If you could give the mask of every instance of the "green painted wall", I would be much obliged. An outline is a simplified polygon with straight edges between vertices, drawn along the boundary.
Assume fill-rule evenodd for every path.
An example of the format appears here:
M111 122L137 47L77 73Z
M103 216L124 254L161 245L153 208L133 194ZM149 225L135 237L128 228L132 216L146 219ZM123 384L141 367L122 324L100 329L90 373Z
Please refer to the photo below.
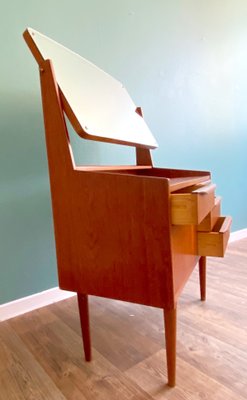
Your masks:
M21 36L27 25L44 33L84 56L123 82L131 94L136 104L143 107L146 119L160 145L153 155L156 165L164 166L211 170L219 192L223 197L223 213L233 215L233 231L247 227L246 187L247 153L247 45L247 0L155 0L65 0L21 1L11 0L1 5L0 28L1 53L0 98L0 303L4 303L57 285L49 190L37 67ZM73 136L73 145L77 147L76 161L99 163L128 163L133 161L133 150L110 145L88 143Z

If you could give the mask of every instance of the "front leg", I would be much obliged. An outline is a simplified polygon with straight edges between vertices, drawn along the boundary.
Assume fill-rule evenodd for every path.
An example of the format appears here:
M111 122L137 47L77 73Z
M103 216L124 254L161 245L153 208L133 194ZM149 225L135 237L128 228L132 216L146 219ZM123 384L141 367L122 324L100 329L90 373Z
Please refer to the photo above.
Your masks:
M205 301L206 299L206 258L205 256L201 256L199 260L199 273L200 287L201 301Z
M77 293L78 304L79 310L80 319L82 335L83 340L84 352L86 361L91 361L91 345L90 334L89 313L88 300L88 296L87 294L83 294Z
M167 364L168 384L170 387L174 387L176 382L176 324L176 307L175 309L165 310L164 311L165 328L166 348Z

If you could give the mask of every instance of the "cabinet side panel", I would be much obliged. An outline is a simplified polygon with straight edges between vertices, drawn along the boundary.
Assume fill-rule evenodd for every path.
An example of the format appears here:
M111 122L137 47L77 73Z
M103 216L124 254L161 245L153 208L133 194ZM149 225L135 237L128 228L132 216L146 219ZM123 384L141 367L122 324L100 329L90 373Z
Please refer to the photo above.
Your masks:
M173 279L171 267L171 256L168 199L168 185L166 181L141 177L85 172L75 173L73 193L67 194L67 204L61 208L62 216L57 215L56 230L60 232L58 243L58 260L60 283L62 288L79 292L160 307L171 307L173 303Z

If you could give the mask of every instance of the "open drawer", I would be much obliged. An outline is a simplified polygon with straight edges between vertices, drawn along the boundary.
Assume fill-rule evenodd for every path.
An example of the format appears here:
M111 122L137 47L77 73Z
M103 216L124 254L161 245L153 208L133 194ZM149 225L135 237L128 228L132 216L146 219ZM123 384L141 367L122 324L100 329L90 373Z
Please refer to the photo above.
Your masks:
M216 185L210 183L205 185L199 185L190 187L171 193L171 218L172 224L177 225L199 225L200 223L214 207L215 197L215 189Z
M223 257L225 252L226 247L229 239L230 233L230 229L232 220L231 217L219 217L212 231L210 232L198 232L197 235L198 255L202 256L206 256Z
M216 223L218 218L220 217L221 205L221 199L220 197L216 197L214 202L214 206L212 209L206 216L202 221L197 227L197 231L210 232L212 231Z

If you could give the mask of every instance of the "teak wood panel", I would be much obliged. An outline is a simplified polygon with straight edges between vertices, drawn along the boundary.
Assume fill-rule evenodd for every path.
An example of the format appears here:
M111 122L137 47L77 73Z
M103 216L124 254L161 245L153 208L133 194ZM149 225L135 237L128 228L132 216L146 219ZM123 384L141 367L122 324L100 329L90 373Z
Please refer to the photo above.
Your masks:
M59 278L61 288L78 292L98 295L162 307L170 308L174 306L172 263L170 237L169 178L162 177L153 178L145 176L118 174L96 171L79 171L74 167L72 154L68 145L68 135L59 98L59 91L50 70L51 66L49 62L45 62L40 72L44 115L52 114L54 118L45 120L48 153L51 175L51 184ZM177 170L177 176L185 172ZM193 258L193 268L197 261ZM192 171L191 174L199 174Z
M64 216L64 208L61 203L61 212L63 216L57 216L57 229L60 235L57 239L59 243L58 264L62 273L59 280L62 288L80 292L158 306L168 306L172 298L172 282L169 235L169 214L163 209L164 203L163 199L168 198L166 182L130 176L114 176L97 173L80 173L74 175L74 183L77 187L76 192L71 188L67 199L68 215ZM69 226L71 220L75 231L71 234L68 228L64 231L64 226Z
M215 185L210 183L209 184L197 187L187 188L171 194L171 217L173 225L196 225L200 223L213 208L215 199Z
M45 123L51 184L59 279L59 283L61 288L78 292L108 297L161 307L174 308L170 239L169 228L170 224L169 215L169 194L168 179L152 179L148 177L95 172L77 171L73 169L69 151L65 149L68 139L66 127L62 114L61 106L57 108L59 96L58 89L52 76L50 62L45 62L41 72L41 83L44 115L53 114L53 119L45 119ZM49 97L45 94L49 89ZM55 131L53 124L57 127Z
M197 231L209 232L212 231L213 228L216 223L218 218L220 217L221 207L221 199L220 197L216 197L215 199L214 206L212 209L203 220L197 227Z

